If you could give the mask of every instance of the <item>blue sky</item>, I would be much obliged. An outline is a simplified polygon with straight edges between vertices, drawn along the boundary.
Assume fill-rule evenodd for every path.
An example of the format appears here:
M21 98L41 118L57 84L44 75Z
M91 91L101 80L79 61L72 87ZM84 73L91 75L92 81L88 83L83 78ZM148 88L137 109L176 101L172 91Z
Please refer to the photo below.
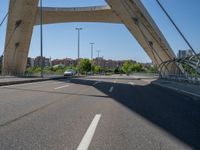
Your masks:
M92 23L64 23L60 24L44 25L44 54L46 57L57 58L66 58L64 57L77 58L77 31L74 29L77 27L82 27L83 29L81 32L81 49L80 56L86 58L90 58L90 42L95 42L94 50L101 50L100 55L107 59L113 59L117 60L128 59L132 59L136 60L140 62L152 62L134 38L128 31L125 26L120 24ZM159 0L164 6L191 43L194 48L198 52L200 52L200 18L199 20L200 12L200 0ZM179 35L171 24L158 6L155 0L141 0L165 36L167 40L173 49L176 54L179 49L188 49L187 45L183 41ZM67 7L103 5L105 4L104 0L43 0L44 6L55 7ZM40 41L39 26L34 27L33 35L29 52L29 56L34 57L38 56L40 53ZM4 46L4 39L6 27L6 23L5 22L1 28L0 26L0 54L2 54ZM0 0L0 21L3 17L6 14L8 6L8 0ZM95 51L94 56L98 55Z

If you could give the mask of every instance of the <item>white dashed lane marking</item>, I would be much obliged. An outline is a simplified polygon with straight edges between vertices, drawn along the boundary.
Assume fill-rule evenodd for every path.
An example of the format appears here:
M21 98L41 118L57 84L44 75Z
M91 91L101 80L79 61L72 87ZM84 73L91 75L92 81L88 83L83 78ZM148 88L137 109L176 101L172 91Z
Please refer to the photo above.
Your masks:
M69 85L64 85L66 86L62 86L54 88L56 90L63 88L69 87Z
M109 92L111 93L113 91L114 87L112 87L114 86L110 87Z
M78 150L87 150L91 142L93 137L99 121L101 117L101 114L96 114L90 125L87 130L80 143L77 149Z

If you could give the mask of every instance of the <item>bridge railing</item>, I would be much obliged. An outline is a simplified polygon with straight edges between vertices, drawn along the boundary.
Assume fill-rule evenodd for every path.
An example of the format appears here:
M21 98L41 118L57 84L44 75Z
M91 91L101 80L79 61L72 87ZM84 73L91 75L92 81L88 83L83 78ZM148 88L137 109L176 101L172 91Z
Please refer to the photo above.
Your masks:
M200 76L192 75L181 75L171 74L167 74L169 75L161 76L159 77L162 79L163 79L175 81L188 83L193 84L199 84L200 86Z
M174 58L176 59L166 61L161 64L160 64L159 68L160 74L160 78L171 80L174 80L182 82L186 82L196 84L200 84L200 61L198 60L198 56L200 56L200 54L195 55L182 58ZM178 69L171 69L174 71L168 72L167 72L165 68L168 67L170 66L168 65L176 65Z

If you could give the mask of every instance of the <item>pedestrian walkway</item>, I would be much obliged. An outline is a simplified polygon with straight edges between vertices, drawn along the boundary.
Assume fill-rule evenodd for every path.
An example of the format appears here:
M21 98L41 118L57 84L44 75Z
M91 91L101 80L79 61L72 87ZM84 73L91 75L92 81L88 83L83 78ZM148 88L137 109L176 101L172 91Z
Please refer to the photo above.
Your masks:
M199 100L200 100L200 86L198 85L197 85L186 83L171 81L167 80L160 79L156 80L150 81L151 84L157 85L167 88L174 90L176 90L178 92L182 93L186 95L191 96L196 99Z
M46 81L47 80L56 79L63 78L63 76L58 76L46 77L42 78L38 77L22 77L6 76L0 76L0 86L9 85L16 84L20 84L32 82Z
M5 76L4 77L0 77L0 86L6 85L17 84L30 82L34 82L38 81L47 80L47 78L43 78L42 80L42 78L30 77L26 78L20 77Z

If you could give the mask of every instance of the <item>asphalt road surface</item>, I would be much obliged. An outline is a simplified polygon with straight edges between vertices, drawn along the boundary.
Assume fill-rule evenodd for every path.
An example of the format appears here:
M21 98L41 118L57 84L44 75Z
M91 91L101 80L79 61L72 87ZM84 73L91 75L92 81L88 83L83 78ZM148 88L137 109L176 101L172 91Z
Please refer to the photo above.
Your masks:
M66 79L33 83L0 87L0 149L3 150L88 150L169 150L200 149L200 102L170 90L154 85L149 84L142 80L111 78L104 78L96 79L83 78L77 79Z

